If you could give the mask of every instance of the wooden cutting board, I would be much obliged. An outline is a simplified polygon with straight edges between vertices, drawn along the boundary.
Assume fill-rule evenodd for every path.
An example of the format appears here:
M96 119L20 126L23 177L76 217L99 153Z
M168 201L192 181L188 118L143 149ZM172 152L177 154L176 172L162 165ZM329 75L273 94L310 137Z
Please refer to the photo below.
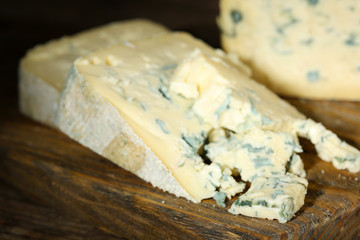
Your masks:
M31 197L70 214L74 217L84 220L97 227L113 234L131 239L285 239L353 239L360 234L360 173L354 174L336 169L330 164L317 159L313 148L309 142L303 141L305 151L302 155L305 165L309 186L304 205L292 220L285 224L281 224L275 221L232 215L226 209L218 207L213 200L206 200L199 204L192 203L157 189L130 173L118 167L57 131L32 121L19 113L14 103L10 103L0 118L0 177L11 183ZM304 101L287 99L307 115L321 121L328 127L350 143L360 149L360 103L320 101Z
M218 13L218 0L138 0L135 5L133 1L76 1L64 0L55 5L52 1L40 0L36 7L32 1L5 1L0 9L2 31L1 46L5 46L3 56L0 60L2 84L0 90L0 178L19 189L27 196L38 202L50 205L55 209L120 237L131 239L351 239L360 238L360 173L352 174L346 171L337 170L330 164L317 159L312 145L305 141L305 153L301 155L305 163L309 186L304 205L292 220L285 224L274 221L231 215L226 209L217 207L213 200L206 200L199 204L195 204L157 189L130 173L120 168L70 139L63 134L33 121L23 116L18 112L16 90L18 61L27 49L39 43L84 29L117 20L138 17L146 17L164 24L173 30L186 30L215 47L219 46L218 40L219 35L215 20ZM308 116L321 122L351 144L360 149L360 103L321 101L306 101L287 99ZM67 225L61 229L71 229L66 222L56 221L58 225ZM44 221L44 214L31 218L40 221ZM11 212L27 211L27 208L18 208ZM36 210L28 214L36 214Z

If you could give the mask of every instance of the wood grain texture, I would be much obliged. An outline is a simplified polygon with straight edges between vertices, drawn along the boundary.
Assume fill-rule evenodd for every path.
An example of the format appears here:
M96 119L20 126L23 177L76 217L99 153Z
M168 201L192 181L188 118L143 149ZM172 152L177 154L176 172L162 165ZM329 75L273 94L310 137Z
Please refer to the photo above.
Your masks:
M15 240L36 239L58 240L62 239L75 240L87 239L102 240L115 240L121 238L107 234L91 225L86 224L78 218L74 218L64 213L56 210L38 201L33 201L17 190L0 180L0 239L5 240Z
M117 1L76 1L64 0L58 3L38 0L35 5L33 1L6 1L0 9L0 25L2 29L1 46L8 46L2 50L5 57L0 59L2 86L0 90L0 178L21 190L23 195L33 200L23 202L22 199L14 198L9 189L0 184L0 238L17 239L18 233L8 230L9 226L18 229L32 229L38 226L37 231L23 232L23 238L36 239L50 239L55 235L70 239L88 239L87 233L100 234L90 226L93 226L127 239L360 239L360 173L352 174L346 171L337 170L330 164L317 159L313 146L304 140L305 151L302 155L308 175L309 189L305 199L305 204L292 220L285 224L267 220L232 215L225 209L217 207L213 200L206 200L199 204L194 204L157 189L130 173L118 167L70 139L58 131L36 123L20 114L17 109L17 66L19 59L27 49L38 43L112 21L137 17L150 18L164 24L172 29L189 31L215 47L219 46L218 30L215 21L218 0L156 0L152 1L138 0L136 5L131 0ZM360 149L360 103L287 99L309 117L321 122L351 144ZM100 239L106 239L109 235L101 235ZM89 226L81 225L84 220Z
M0 131L0 152L1 156L0 169L0 177L12 183L28 195L52 205L56 208L70 213L108 232L131 239L163 239L167 238L196 239L232 239L236 238L251 239L352 239L359 233L360 213L360 174L352 174L346 171L337 170L330 164L317 159L309 142L305 142L305 151L302 155L308 175L309 188L304 205L293 220L285 224L272 221L233 215L215 205L214 200L207 200L198 205L161 191L128 172L116 166L55 130L43 126L23 117L17 112L10 109L9 118L1 118ZM360 103L335 107L336 112L350 112L356 117L360 117L360 111L353 111L351 107L360 107ZM354 130L344 135L359 148L360 142L356 137L359 133L359 122L356 122ZM333 131L344 132L343 128L349 124L347 117L340 117L342 124L337 124ZM328 102L311 104L312 112L323 111ZM302 101L291 100L301 108Z

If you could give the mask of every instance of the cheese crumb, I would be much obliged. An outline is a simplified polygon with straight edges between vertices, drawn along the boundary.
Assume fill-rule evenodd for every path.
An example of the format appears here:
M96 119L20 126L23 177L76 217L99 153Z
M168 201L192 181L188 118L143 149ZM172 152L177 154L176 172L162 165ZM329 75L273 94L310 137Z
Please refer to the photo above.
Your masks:
M95 56L93 56L93 58L92 56L90 60L91 64L95 65L99 65L101 62L100 58L99 58Z

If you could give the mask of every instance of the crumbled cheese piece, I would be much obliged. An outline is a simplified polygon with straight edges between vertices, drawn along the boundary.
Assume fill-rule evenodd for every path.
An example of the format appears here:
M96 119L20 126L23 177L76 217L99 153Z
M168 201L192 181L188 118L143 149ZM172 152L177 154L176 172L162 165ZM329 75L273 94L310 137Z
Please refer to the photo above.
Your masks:
M307 189L308 181L304 179L291 174L284 175L286 176L272 177L258 177L253 181L249 190L235 201L229 210L231 213L270 219L277 219L282 223L289 221L304 203L304 199Z

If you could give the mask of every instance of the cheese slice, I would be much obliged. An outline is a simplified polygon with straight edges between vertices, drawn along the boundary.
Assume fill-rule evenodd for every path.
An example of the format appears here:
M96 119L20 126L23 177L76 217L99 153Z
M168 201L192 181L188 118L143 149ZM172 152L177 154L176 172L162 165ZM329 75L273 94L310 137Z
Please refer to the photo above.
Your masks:
M130 44L122 44L99 50L77 59L72 66L67 82L62 94L56 120L57 126L72 138L157 187L196 202L213 197L221 207L226 205L226 198L230 198L244 190L246 180L256 186L265 179L278 179L284 182L283 187L287 195L293 198L294 202L286 202L288 198L276 200L278 204L274 211L269 211L267 218L286 221L302 206L307 184L301 158L296 154L302 151L299 145L297 135L308 137L316 144L320 144L318 149L322 156L330 151L326 147L331 145L334 149L325 160L336 161L335 156L344 156L343 160L346 164L334 166L355 171L360 171L360 152L342 142L333 141L333 137L324 137L321 144L316 140L323 135L334 134L327 130L323 131L322 125L314 123L307 119L293 107L259 84L249 78L249 71L245 66L220 51L216 51L202 42L185 33L172 33L149 39L135 41ZM300 186L296 183L287 185L287 178L295 179L301 186L301 191L292 191ZM279 213L284 203L288 211L284 217ZM256 216L256 211L246 211L249 216ZM260 189L265 195L271 193ZM289 172L299 176L294 178Z
M347 0L343 1L333 0L297 0L293 1L273 0L254 0L250 1L242 0L220 0L220 15L218 22L221 32L221 40L223 48L227 51L235 53L253 69L255 79L261 82L280 95L317 99L360 100L360 2L356 0Z
M41 122L54 127L54 122L61 91L65 85L66 77L74 60L80 56L97 49L128 41L150 37L167 32L166 28L156 23L146 20L139 19L113 23L90 30L68 37L64 37L58 40L54 40L42 45L37 46L29 51L21 61L19 70L20 76L19 89L20 101L20 110L25 114Z

